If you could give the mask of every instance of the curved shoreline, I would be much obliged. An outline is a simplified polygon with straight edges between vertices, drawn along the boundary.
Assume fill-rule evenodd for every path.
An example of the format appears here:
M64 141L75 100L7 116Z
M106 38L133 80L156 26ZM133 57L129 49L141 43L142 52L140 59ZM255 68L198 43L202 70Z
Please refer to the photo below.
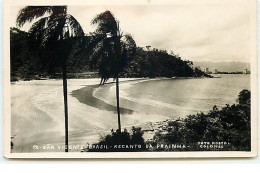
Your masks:
M117 107L113 105L109 104L104 101L93 96L93 92L99 87L101 87L100 85L96 84L97 85L92 85L86 86L82 88L75 90L73 90L70 95L76 98L82 103L87 104L85 105L91 106L97 108L101 110L112 111L115 113L117 112ZM120 107L120 113L123 114L132 114L133 112L133 110L125 108ZM135 79L131 80L121 81L120 83L130 82L132 81L143 80L145 79ZM110 82L101 86L110 87L111 87L111 85L115 84L115 82ZM116 100L116 97L115 98Z
M116 114L117 113L116 100L116 96L115 94L113 98L105 98L109 91L112 87L115 87L115 82L110 82L103 85L101 86L97 84L95 85L91 85L85 86L82 88L75 90L72 91L70 95L76 98L80 102L87 105L98 109L107 111L111 111ZM128 97L120 94L120 111L122 115L130 115L134 113L132 112L146 114L161 114L164 116L168 116L168 112L162 112L162 108L154 106L154 101L150 104L139 102L135 100L128 99ZM171 78L160 78L150 79L140 78L142 79L137 79L121 81L120 83L123 84L129 84L138 82L138 83L157 80L171 80ZM100 89L103 90L104 94L105 97L103 97L102 93L97 96L98 95L94 93ZM172 109L167 106L162 107L166 110ZM114 104L111 103L114 102ZM115 100L110 100L113 99Z

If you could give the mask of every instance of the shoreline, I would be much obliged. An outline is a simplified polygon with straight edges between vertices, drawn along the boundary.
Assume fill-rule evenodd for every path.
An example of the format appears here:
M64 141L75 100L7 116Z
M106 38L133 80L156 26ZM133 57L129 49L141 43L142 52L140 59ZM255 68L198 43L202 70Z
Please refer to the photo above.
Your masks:
M141 80L149 80L166 79L195 79L199 78L197 79L210 78L216 78L215 76L209 77L204 76L198 77L180 77L174 76L172 77L156 77L152 78L148 77L132 77L134 78L121 77L118 79L126 79L125 81L120 81L123 82L130 81L132 80L126 80L128 79ZM14 83L22 81L37 81L54 80L62 80L62 78L51 78L47 77L45 78L40 78L26 79L22 79L10 81L12 83ZM85 80L92 79L90 80L96 79L100 79L100 77L89 77L85 78L67 78L67 80L79 79L82 80L87 79ZM105 83L108 84L115 83L113 82L107 82L109 83ZM220 75L228 75L226 74L217 74ZM234 75L242 75L240 74L231 74ZM113 81L113 78L110 78L110 80L112 79Z
M99 109L109 111L113 111L114 113L118 112L116 111L116 107L105 102L104 101L93 96L93 91L94 93L95 89L99 87L99 85L89 85L91 86L86 86L82 88L75 90L72 91L70 95L78 99L79 101L80 102L89 106L91 106ZM129 114L133 113L133 110L129 109L121 108L120 106L120 112L123 114Z
M62 80L57 80L46 80L22 81L12 85L12 115L13 125L12 134L17 136L14 138L15 146L30 147L30 143L36 143L40 144L45 141L48 141L52 144L63 143L64 135L63 130L64 124L64 110L63 103ZM116 83L110 79L107 84L100 86L105 89L98 90L94 95L95 97L109 105L109 112L105 108L107 107L101 107L101 110L97 108L81 102L71 93L86 87L89 98L93 98L93 92L98 86L100 79L69 79L68 82L70 126L70 144L78 144L89 142L91 143L99 140L102 135L109 134L111 129L116 129L117 127L116 101L114 84ZM147 126L148 122L162 122L168 118L175 119L182 115L174 111L159 113L159 109L162 107L155 107L152 105L148 105L146 101L139 103L133 103L135 100L128 99L130 105L123 103L128 103L124 99L120 97L120 105L131 110L135 110L134 114L122 114L121 119L122 125L122 129L126 128L131 131L131 126L142 127L143 131ZM120 90L122 90L120 96L126 96L128 95L123 91L136 82L159 80L171 80L171 78L120 78ZM26 131L28 125L36 129L34 132L30 131ZM35 152L24 148L23 152ZM57 134L50 139L49 134ZM198 84L202 83L194 79L193 86L194 82ZM30 111L26 110L24 105L30 109ZM205 80L206 83L211 82L211 80ZM80 97L85 97L85 94L81 94ZM149 131L145 134L152 135ZM213 83L219 83L217 78L215 82ZM167 105L163 105L163 111ZM145 135L146 140L150 138ZM26 139L22 145L23 138ZM144 111L139 111L141 107ZM21 130L24 134L19 134ZM180 78L174 78L173 81ZM230 85L234 82L230 81ZM29 123L33 120L33 124ZM41 135L37 133L41 131ZM90 99L88 101L93 103Z
M97 108L101 110L110 111L117 113L117 107L111 104L105 102L105 101L94 96L94 92L100 87L109 88L115 84L115 81L111 81L111 82L106 83L103 85L96 84L92 85L90 85L74 90L70 93L71 96L77 98L79 101L80 102L89 106ZM125 79L125 80L118 82L121 83L121 84L139 81L142 82L142 81L146 81L148 79L140 78L120 78L119 80ZM134 111L131 109L120 107L120 113L123 114L132 114Z
M34 81L22 81L19 83L13 85L12 96L13 106L19 107L18 111L12 113L12 118L15 124L13 125L12 135L16 137L13 140L15 147L13 151L18 153L27 152L39 152L42 150L33 150L33 144L42 145L48 144L55 145L62 145L64 140L63 127L63 120L64 114L63 109L63 104L59 104L63 102L62 89L62 80L47 80L50 82L38 81ZM70 144L80 144L93 143L99 140L101 136L110 133L111 129L116 129L117 125L116 111L116 107L109 107L113 111L99 110L95 106L90 106L81 102L76 98L69 94L69 100L70 130L69 134ZM78 80L68 80L68 93L72 93L74 91L85 87L88 91L88 97L93 97L90 91L95 89L98 86L99 80ZM28 133L21 134L19 133L20 129L26 129L31 119L35 119L35 114L36 110L38 114L35 125L44 118L46 126L49 124L47 129L40 129L45 127L44 126L38 127L36 131L41 131L43 135L39 136L37 134L29 130ZM122 115L122 128L130 128L133 126L139 126L143 123L140 114L126 114L126 116ZM31 113L25 110L21 111L20 106L24 104L30 105L30 109L34 111ZM122 79L120 83L127 83L133 81L143 81L143 78L139 79L133 79L128 80ZM23 87L28 93L25 98L21 93L20 87ZM116 83L111 81L105 85L110 86ZM18 123L22 117L25 123ZM58 134L50 138L50 133ZM21 99L26 100L21 102L16 102ZM38 140L32 140L36 135ZM46 153L54 150L45 150ZM32 93L31 88L35 88ZM49 109L51 105L54 109ZM42 100L50 100L47 102ZM34 126L34 124L30 124L30 126ZM87 116L84 115L86 111ZM26 86L32 86L29 88ZM26 114L26 118L23 117ZM31 139L29 140L23 140L25 139ZM59 150L55 151L53 152L58 152Z

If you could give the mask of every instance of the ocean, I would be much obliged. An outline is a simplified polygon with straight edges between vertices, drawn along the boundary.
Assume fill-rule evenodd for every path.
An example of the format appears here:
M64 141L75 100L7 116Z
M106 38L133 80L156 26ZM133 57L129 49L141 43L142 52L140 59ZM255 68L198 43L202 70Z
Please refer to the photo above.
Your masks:
M232 104L236 103L237 96L242 89L250 89L250 75L219 75L220 78L173 79L130 79L120 79L120 107L123 109L121 119L122 128L128 128L132 126L140 126L148 122L162 121L171 118L185 117L190 114L195 114L199 112L208 112L215 105L222 108L226 104ZM42 152L43 149L34 150L33 145L44 145L49 144L58 146L64 144L64 110L62 84L62 80L45 80L43 81L24 81L16 82L11 84L11 134L13 137L14 148L13 152ZM98 86L100 79L68 79L68 86L69 127L69 145L83 145L94 142L117 127L117 121L115 89L115 83L110 83L102 86ZM44 152L64 152L64 149L60 150L44 150Z
M214 105L221 107L225 106L227 104L233 104L237 103L236 100L240 91L244 89L250 90L250 75L242 75L231 74L227 75L217 75L221 78L202 78L180 79L159 79L122 84L120 85L121 107L133 110L134 112L151 113L155 113L172 117L173 118L180 117L184 117L190 114L195 114L201 112L207 112L212 109ZM116 105L116 100L114 99L113 91L115 91L115 86L108 89L99 88L94 92L94 96L106 101L109 104ZM103 93L107 91L108 95Z

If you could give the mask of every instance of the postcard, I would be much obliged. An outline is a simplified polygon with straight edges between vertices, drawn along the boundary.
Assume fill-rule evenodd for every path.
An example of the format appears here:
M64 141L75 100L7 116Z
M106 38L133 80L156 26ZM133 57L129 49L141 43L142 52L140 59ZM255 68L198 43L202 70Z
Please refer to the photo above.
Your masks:
M4 143L4 156L8 158L158 158L257 157L257 73L256 0L98 0L62 0L58 1L44 0L5 0L4 5Z

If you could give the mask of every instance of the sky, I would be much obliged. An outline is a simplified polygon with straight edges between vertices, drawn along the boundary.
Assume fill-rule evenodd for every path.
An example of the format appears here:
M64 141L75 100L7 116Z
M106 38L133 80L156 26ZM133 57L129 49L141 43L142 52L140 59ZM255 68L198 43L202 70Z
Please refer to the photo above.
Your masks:
M184 4L178 3L173 3L165 5L161 4L157 5L152 4L132 5L112 5L108 6L86 5L82 6L74 5L68 5L68 13L74 16L82 26L85 33L93 32L96 28L90 24L92 19L98 14L109 9L120 22L120 26L123 32L132 34L138 46L143 47L148 46L173 52L180 55L184 59L195 61L229 62L233 61L250 62L250 32L255 21L250 20L251 11L247 1L245 0L240 3L188 3ZM18 12L23 6L14 6L10 11L11 20L12 26L15 26L15 22ZM26 30L32 25L28 24L21 29Z

